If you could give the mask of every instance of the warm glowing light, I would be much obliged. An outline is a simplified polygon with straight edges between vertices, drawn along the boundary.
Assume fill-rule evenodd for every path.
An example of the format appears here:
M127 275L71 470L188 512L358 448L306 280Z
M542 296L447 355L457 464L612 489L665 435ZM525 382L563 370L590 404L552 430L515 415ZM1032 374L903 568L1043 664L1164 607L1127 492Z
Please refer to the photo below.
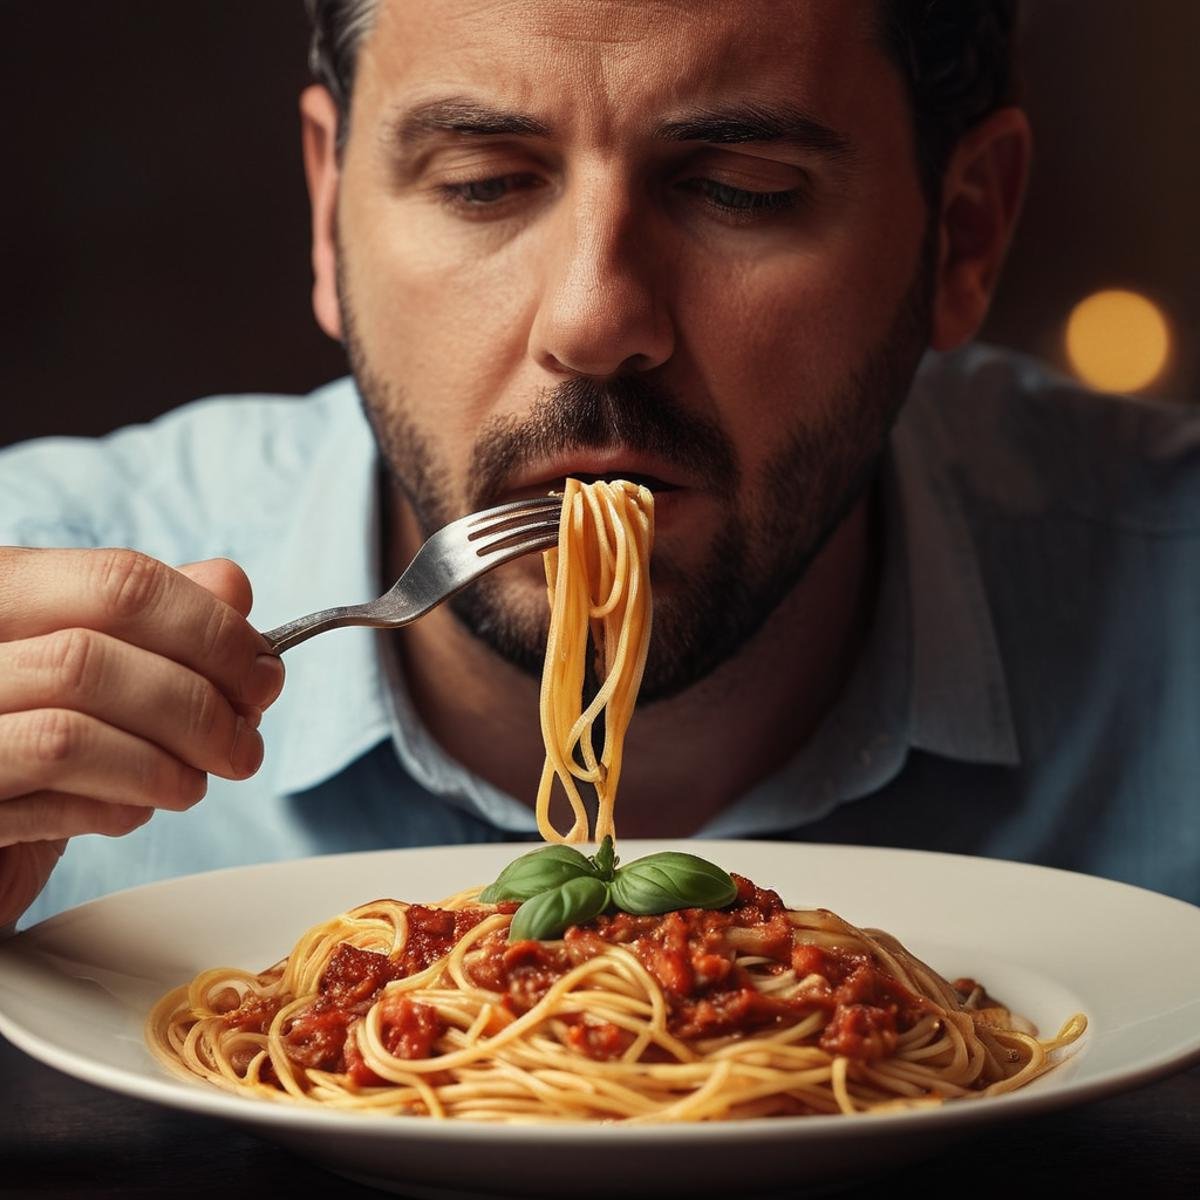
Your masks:
M1170 336L1166 319L1160 309L1146 297L1131 291L1114 289L1096 292L1076 305L1067 321L1066 348L1072 366L1083 381L1098 389L1117 392L1134 392L1147 386L1159 375L1166 362L1170 346Z

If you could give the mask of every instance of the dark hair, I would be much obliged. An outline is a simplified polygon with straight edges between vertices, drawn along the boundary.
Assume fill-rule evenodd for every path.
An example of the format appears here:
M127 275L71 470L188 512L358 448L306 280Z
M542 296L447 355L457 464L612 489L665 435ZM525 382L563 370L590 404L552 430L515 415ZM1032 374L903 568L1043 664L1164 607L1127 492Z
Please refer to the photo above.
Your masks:
M962 135L996 109L1016 100L1014 46L1019 0L880 0L881 40L903 75L912 105L918 170L925 195L932 200L939 195L942 176L950 155Z
M878 0L881 41L905 78L912 105L919 175L927 198L938 196L941 177L953 147L964 133L992 111L1014 99L1013 42L1019 0ZM309 60L314 77L329 89L340 110L339 143L346 135L358 49L372 23L379 0L305 0L313 28Z
M372 25L378 0L304 0L312 28L309 53L309 67L316 81L324 85L334 98L340 112L339 141L345 140L355 71L360 44Z

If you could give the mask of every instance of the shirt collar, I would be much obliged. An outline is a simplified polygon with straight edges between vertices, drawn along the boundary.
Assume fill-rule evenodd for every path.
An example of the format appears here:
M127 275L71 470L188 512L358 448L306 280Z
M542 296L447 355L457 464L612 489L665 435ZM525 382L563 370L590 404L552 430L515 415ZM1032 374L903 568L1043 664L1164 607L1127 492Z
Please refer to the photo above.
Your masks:
M945 395L937 386L941 356L930 355L893 433L891 445L904 528L913 647L908 739L914 748L965 761L1013 766L1021 762L1003 665L960 487L952 477L959 455L943 415L946 406L959 398Z

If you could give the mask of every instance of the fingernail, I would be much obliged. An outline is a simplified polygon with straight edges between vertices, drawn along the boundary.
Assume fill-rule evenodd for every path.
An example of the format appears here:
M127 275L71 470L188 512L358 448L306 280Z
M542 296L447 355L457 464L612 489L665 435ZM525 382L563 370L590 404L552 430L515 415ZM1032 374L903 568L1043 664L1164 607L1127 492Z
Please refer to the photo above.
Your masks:
M284 668L280 658L271 654L259 654L255 660L248 677L244 699L248 703L262 708L273 702L281 690L284 682Z
M231 766L236 773L243 776L253 774L261 764L264 751L262 738L249 724L246 720L239 718L236 725L235 737L230 756Z

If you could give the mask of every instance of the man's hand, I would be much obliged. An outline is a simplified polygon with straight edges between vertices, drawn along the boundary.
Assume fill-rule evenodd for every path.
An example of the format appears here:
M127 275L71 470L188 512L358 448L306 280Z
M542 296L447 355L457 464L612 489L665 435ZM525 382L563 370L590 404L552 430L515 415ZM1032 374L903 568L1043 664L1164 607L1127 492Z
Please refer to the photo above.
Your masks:
M41 890L70 837L88 832L120 837L147 822L157 807L182 812L205 796L208 773L235 780L251 776L261 764L264 746L256 729L263 709L275 700L283 685L283 666L246 619L252 600L249 581L239 567L223 559L175 569L129 550L37 550L0 548L0 928L19 917Z

